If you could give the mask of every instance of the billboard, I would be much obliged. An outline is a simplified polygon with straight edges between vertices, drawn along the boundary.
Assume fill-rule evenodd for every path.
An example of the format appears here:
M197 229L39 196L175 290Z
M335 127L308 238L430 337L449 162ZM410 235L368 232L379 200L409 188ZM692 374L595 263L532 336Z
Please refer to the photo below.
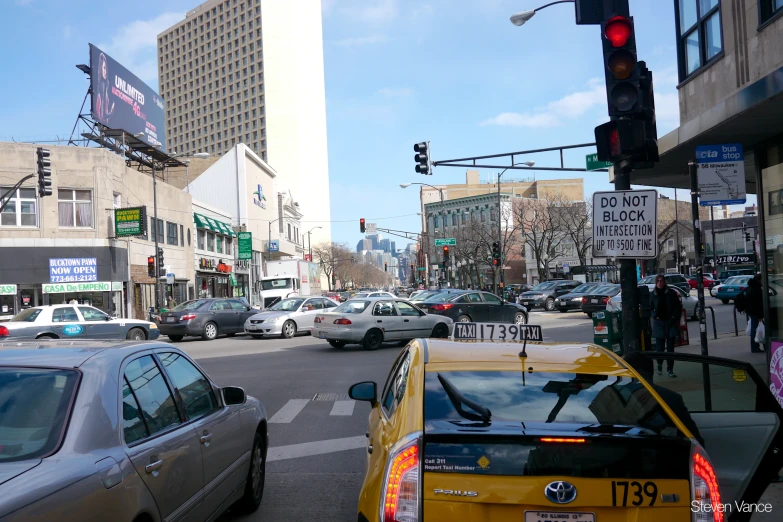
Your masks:
M165 108L163 99L141 80L95 46L90 43L91 93L91 113L94 120L107 128L121 130L136 137L141 141L153 147L159 145L162 152L166 152L165 127Z

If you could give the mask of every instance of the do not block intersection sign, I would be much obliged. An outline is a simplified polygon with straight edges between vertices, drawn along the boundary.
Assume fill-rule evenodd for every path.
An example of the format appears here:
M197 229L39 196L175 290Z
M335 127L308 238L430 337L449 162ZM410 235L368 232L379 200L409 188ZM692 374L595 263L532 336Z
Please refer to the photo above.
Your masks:
M658 249L657 234L657 190L632 190L627 191L596 192L593 196L593 257L636 258L656 258Z

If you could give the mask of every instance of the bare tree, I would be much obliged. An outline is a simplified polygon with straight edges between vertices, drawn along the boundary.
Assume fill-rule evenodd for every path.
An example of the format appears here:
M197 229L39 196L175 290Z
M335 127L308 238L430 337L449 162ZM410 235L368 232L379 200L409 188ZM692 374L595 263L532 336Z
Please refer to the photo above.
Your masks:
M572 201L560 195L550 201L557 202L557 214L563 235L568 238L573 242L576 254L581 266L586 266L588 254L592 247L592 229L591 225L592 213L592 201Z
M515 211L520 228L522 240L530 249L536 261L539 281L546 281L549 277L549 267L550 263L565 254L565 250L559 247L565 235L562 224L559 205L557 200L551 200L522 198L515 201Z
M324 273L328 279L329 291L333 290L333 281L334 277L339 270L340 265L345 262L346 258L350 261L351 252L346 245L334 243L320 243L313 246L313 254L314 258L319 264Z

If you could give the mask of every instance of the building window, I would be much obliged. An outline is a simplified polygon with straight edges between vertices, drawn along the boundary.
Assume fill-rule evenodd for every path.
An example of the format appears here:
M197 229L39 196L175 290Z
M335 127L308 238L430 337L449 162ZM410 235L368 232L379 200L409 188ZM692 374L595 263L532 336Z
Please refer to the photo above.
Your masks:
M197 248L200 250L204 250L205 246L206 231L202 230L197 230Z
M113 208L121 208L122 204L121 199L121 195L122 194L114 192L116 193L113 193Z
M93 228L92 202L92 195L90 190L80 190L60 189L58 192L58 202L59 226L64 227L74 227Z
M37 227L37 210L36 189L32 188L20 188L14 193L10 195L8 202L0 217L0 226L22 226ZM0 193L4 195L11 187L0 188Z
M774 17L783 13L783 0L759 0L760 18L760 24L762 24Z
M215 234L213 233L209 233L208 231L207 236L207 250L211 252L214 252L215 248Z
M292 238L292 229L291 224L287 224L287 238L290 242Z
M675 4L677 16L678 40L678 57L681 82L703 66L711 62L722 50L721 20L719 0L676 0Z
M231 255L233 254L232 247L232 241L231 237L226 237L225 240L225 254L227 255Z
M216 244L217 248L216 249L216 253L221 254L223 253L223 237L218 235L217 237L216 235Z
M467 222L467 214L468 213L464 212L462 214L462 224L466 224Z
M184 247L184 229L183 225L180 225L180 231L179 229L180 235L180 246L183 247Z
M484 210L481 210L480 213L480 221L483 222L481 223L486 222L486 214Z
M156 221L154 217L150 217L150 240L154 242L156 241L156 236L158 242L163 242L164 238L164 225L163 220L157 220L157 227L156 225Z
M166 240L167 244L177 246L179 242L178 239L178 227L176 223L167 222L166 227Z

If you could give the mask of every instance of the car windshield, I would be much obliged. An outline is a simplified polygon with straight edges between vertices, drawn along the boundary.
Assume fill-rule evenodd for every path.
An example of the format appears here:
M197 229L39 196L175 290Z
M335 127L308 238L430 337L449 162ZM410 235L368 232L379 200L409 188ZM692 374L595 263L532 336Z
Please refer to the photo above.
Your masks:
M304 299L287 299L278 302L268 309L272 311L294 311L298 309L304 301Z
M672 421L643 385L635 378L572 373L528 372L524 376L518 371L448 371L426 373L424 403L425 421L463 421L465 417L458 412L438 377L440 373L465 398L491 411L491 422L503 421L533 423L571 423L589 425L620 425L648 429L656 434L675 436L679 433Z
M183 311L191 311L199 309L207 303L207 301L199 300L190 300L192 301L187 301L173 308L172 311L176 312Z
M534 286L531 290L536 292L545 291L552 289L556 284L556 282L545 282Z
M287 289L292 288L292 280L289 278L276 278L278 279L262 280L262 289L264 290Z
M745 276L734 276L730 278L723 284L730 285L738 285L746 283L750 278L751 277Z
M571 291L573 293L584 293L589 291L597 286L598 285L592 284L581 284Z
M596 287L589 291L590 294L599 295L614 295L615 291L619 288L617 285L601 285Z
M5 367L0 369L0 450L0 463L38 458L47 455L57 448L68 420L68 411L79 375L76 371L61 369L24 368Z
M359 314L363 312L369 305L370 301L351 300L342 304L334 309L333 312L337 313L348 314Z
M19 313L9 320L9 322L34 322L40 314L42 310L41 308L29 308Z

